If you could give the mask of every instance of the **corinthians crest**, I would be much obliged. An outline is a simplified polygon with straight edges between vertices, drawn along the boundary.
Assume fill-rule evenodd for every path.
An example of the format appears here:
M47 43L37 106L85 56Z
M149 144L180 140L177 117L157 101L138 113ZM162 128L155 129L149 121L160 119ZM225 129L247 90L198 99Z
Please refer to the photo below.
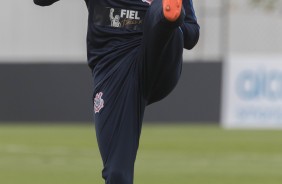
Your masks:
M102 92L98 92L100 93L97 93L94 99L94 112L95 114L100 112L100 111L104 106L104 100L102 98L103 93Z
M154 1L152 0L142 0L142 2L146 2L146 3L150 4Z

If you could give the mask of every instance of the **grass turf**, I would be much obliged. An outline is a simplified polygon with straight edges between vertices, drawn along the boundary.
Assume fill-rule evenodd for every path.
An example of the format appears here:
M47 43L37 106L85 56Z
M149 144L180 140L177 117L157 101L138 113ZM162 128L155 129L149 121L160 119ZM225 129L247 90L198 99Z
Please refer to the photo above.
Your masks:
M143 128L139 150L136 163L135 176L135 184L241 184L282 184L282 131L258 130L254 131L248 130L224 130L216 126L195 126L179 124L173 125L151 125L145 124ZM26 125L0 125L0 183L6 184L103 184L101 177L102 164L96 142L94 127L89 125L58 125L54 126Z

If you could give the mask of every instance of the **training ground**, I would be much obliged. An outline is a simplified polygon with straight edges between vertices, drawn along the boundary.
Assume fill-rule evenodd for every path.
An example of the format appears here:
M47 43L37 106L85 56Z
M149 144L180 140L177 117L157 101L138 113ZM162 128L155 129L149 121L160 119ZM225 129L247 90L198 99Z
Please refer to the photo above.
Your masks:
M179 124L171 125L154 125L144 124L136 163L135 176L135 184L267 184L280 184L282 180L282 131L258 130L254 131L246 130L224 130L214 125L207 125L203 126ZM0 182L4 184L103 184L101 177L102 165L97 147L93 125L21 125L0 125Z

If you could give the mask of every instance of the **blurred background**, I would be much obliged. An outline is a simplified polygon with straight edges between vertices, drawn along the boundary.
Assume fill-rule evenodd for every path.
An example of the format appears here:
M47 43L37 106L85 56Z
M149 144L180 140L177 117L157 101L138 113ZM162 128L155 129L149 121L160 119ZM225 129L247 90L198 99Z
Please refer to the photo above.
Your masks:
M46 121L50 122L59 121L67 122L72 121L82 121L87 122L92 121L92 85L91 72L86 63L86 48L87 10L84 1L70 0L68 2L60 1L52 6L44 8L35 5L31 2L25 1L2 2L0 9L1 14L0 47L0 78L1 82L0 109L0 121L12 122L25 121ZM223 116L221 110L233 105L225 98L230 92L225 89L226 83L230 84L233 79L228 77L230 73L227 64L231 60L239 63L258 58L264 56L268 59L261 62L269 62L273 60L280 60L282 45L282 38L280 34L282 29L281 18L281 0L275 0L264 1L258 0L215 0L211 1L201 0L195 0L194 4L199 23L201 27L201 35L198 45L191 51L184 50L184 63L182 77L176 89L164 100L148 107L145 117L146 121L173 121L218 123ZM280 86L281 80L277 80L276 90L279 94L282 89ZM234 59L239 56L242 59ZM245 68L241 68L239 72Z
M136 183L156 184L181 183L235 183L258 184L282 182L282 135L280 131L282 122L282 0L194 0L194 6L201 29L199 43L192 51L184 50L184 62L182 76L176 88L165 100L149 106L146 110L144 126L136 166ZM6 184L29 183L102 183L100 171L102 167L95 139L95 133L92 120L92 85L91 72L87 65L86 52L87 9L83 0L61 0L52 6L43 8L33 4L32 0L1 1L0 9L0 153L0 181Z

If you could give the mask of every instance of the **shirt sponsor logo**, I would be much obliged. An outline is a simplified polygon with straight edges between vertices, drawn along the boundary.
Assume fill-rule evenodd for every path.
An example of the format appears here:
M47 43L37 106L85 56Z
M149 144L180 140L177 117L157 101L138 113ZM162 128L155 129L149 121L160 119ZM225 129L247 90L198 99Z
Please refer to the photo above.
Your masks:
M109 16L111 23L111 27L124 27L128 25L139 24L143 23L139 16L139 12L134 10L121 9L115 14L114 15L115 10L114 8L110 8L110 12Z
M129 29L133 30L140 31L143 29L143 22L146 12L147 11L141 11L129 9L114 8L112 7L95 6L94 13L93 21L95 25L99 26L116 28Z

